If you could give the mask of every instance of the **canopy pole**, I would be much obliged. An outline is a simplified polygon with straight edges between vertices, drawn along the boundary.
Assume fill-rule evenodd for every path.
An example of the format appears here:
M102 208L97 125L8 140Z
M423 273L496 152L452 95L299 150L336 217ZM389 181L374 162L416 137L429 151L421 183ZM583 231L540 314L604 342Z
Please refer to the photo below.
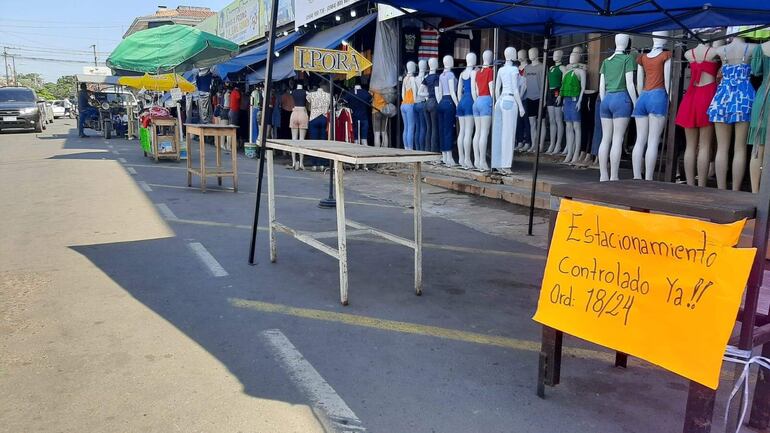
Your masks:
M329 85L330 99L329 124L327 128L327 138L331 141L336 141L336 132L335 128L336 122L335 118L334 87L333 74L329 74L328 79ZM334 195L334 173L336 168L329 159L329 188L328 197L320 200L319 203L319 207L324 208L336 208L336 201Z
M538 107L537 124L537 143L533 143L536 147L536 156L533 169L533 174L531 190L528 223L528 235L533 236L533 224L535 201L538 175L540 158L540 140L543 133L543 109L545 102L548 87L547 82L547 60L549 41L552 34L553 27L552 23L547 23L545 29L545 35L543 47L543 66L541 99Z
M261 195L263 183L265 159L266 147L266 110L262 110L260 114L260 131L262 131L259 138L260 146L259 165L257 183L256 199L248 261L250 265L254 265L255 247L256 239L258 228L259 214L261 202ZM275 40L276 25L278 10L278 0L272 0L272 4L269 33L268 38L268 44L264 84L265 100L270 101L272 94L272 77Z

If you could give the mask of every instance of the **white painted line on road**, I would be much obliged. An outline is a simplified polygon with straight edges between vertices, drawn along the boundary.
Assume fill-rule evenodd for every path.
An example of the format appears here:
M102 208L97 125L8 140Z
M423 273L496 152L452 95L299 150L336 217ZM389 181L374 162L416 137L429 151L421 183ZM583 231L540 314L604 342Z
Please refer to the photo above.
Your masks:
M132 175L136 175L137 173L137 171L132 167L127 167L127 171Z
M117 150L114 149L110 151L112 152L112 153L116 155L118 155L121 153Z
M214 277L221 277L228 276L229 274L201 243L193 242L188 244L189 248L196 254L203 264L207 267Z
M108 143L107 148L112 149L114 148L114 146L109 144Z
M127 163L126 159L121 157L122 158L118 158L118 160L119 162L124 164Z
M151 192L153 191L149 185L144 181L138 181L139 186L146 192ZM169 210L170 212L170 209Z
M177 217L168 206L164 203L157 203L156 206L163 217L168 220L175 220L179 219Z
M310 401L314 411L324 426L327 432L365 432L366 430L361 421L344 401L279 329L264 330L260 335L281 365L287 372L294 383Z

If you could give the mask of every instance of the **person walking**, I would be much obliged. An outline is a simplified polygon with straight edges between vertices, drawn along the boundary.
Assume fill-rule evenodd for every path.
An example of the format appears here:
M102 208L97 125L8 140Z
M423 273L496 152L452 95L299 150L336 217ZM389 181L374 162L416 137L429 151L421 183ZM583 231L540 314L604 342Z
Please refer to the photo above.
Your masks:
M86 83L80 83L80 89L78 93L78 134L80 138L85 138L87 137L84 132L85 118L87 114L90 110L89 99L89 93L87 89Z

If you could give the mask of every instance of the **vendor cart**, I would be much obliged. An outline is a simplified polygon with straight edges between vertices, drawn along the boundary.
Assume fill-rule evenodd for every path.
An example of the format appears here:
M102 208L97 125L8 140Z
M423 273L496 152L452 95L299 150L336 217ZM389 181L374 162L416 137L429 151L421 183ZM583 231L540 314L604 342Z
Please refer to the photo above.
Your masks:
M180 149L178 137L178 120L172 117L153 116L149 116L149 122L146 128L141 128L140 139L141 145L145 156L150 156L157 162L161 159L172 159L178 161L180 160Z

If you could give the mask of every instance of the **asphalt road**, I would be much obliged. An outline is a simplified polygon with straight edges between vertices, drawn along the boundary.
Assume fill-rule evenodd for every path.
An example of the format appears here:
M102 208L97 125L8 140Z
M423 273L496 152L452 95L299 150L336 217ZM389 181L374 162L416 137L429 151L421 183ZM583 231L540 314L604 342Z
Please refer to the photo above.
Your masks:
M413 295L412 250L361 235L349 240L350 306L339 305L337 261L287 236L278 235L278 263L269 263L266 231L259 232L256 267L246 264L254 205L256 161L240 158L241 189L237 194L210 186L208 193L185 185L184 163L154 162L143 156L137 141L77 138L73 120L58 120L42 134L0 134L0 432L303 432L326 431L413 432L680 432L688 382L642 362L632 361L628 369L614 369L610 352L568 337L561 383L540 400L535 394L540 327L532 321L545 255L544 223L539 219L537 240L523 235L523 210L426 186L424 229L424 296ZM412 235L412 215L406 198L412 189L406 181L368 171L347 174L348 217L408 238ZM336 213L316 206L327 190L326 174L277 169L277 220L297 229L334 232Z

